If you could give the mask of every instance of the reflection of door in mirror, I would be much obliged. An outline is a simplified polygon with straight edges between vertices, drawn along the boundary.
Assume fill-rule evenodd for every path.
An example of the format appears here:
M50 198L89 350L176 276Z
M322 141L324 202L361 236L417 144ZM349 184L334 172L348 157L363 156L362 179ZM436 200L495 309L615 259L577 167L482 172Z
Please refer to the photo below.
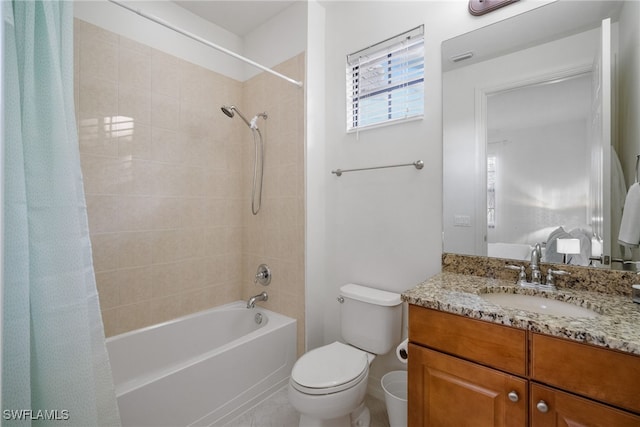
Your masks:
M495 92L487 97L486 153L487 157L487 244L489 256L527 259L535 243L543 243L544 255L550 250L555 252L555 246L548 240L551 233L561 227L570 234L583 234L588 237L581 250L586 264L591 253L591 237L594 231L591 225L591 207L598 204L600 200L590 200L589 182L591 166L595 168L594 175L601 175L600 165L591 165L589 154L592 136L589 130L591 123L591 73L587 72ZM543 260L552 260L552 256L543 256ZM577 262L579 257L571 257Z

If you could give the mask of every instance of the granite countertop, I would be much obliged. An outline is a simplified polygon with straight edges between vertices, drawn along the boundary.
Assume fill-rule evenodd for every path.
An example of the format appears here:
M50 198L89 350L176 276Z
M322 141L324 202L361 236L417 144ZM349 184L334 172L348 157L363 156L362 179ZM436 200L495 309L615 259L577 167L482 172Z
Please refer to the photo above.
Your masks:
M640 355L640 305L632 302L630 297L563 288L553 291L523 288L510 281L455 273L443 272L431 278L402 294L403 301L423 307L435 309L468 317L523 329L634 354ZM493 292L515 293L541 296L568 302L598 312L598 316L591 318L574 318L540 314L523 310L507 308L493 304L481 298L480 294Z

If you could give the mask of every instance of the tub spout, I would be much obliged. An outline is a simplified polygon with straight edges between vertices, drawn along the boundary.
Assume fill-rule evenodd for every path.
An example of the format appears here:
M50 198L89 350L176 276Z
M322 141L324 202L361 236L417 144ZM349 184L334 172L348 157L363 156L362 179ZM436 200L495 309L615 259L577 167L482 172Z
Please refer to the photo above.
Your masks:
M250 297L247 303L247 308L254 308L257 301L266 301L268 300L268 296L266 291L263 291L263 292L257 295Z

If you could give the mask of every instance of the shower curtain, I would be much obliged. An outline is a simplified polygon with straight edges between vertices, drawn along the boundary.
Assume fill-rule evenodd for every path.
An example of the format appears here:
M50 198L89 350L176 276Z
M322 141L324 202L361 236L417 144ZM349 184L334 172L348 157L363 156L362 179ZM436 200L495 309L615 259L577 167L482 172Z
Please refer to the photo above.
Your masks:
M3 198L4 244L2 347L2 425L47 424L89 426L108 426L120 424L106 348L93 268L74 114L73 91L73 3L68 1L2 1L3 37L3 152L4 194Z

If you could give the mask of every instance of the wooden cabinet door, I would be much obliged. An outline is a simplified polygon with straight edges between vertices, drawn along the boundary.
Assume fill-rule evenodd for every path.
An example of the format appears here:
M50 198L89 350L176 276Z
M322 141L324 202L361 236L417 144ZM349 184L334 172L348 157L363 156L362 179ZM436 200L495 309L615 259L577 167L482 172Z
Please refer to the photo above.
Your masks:
M494 426L525 427L527 423L527 381L521 378L424 348L410 343L408 370L408 422L411 427L425 426L446 427L489 427Z
M532 380L634 412L640 414L640 359L638 355L628 354L564 339L532 333L530 361L531 365L530 373Z
M544 386L531 382L531 405L530 409L531 427L640 427L640 417L620 410Z

